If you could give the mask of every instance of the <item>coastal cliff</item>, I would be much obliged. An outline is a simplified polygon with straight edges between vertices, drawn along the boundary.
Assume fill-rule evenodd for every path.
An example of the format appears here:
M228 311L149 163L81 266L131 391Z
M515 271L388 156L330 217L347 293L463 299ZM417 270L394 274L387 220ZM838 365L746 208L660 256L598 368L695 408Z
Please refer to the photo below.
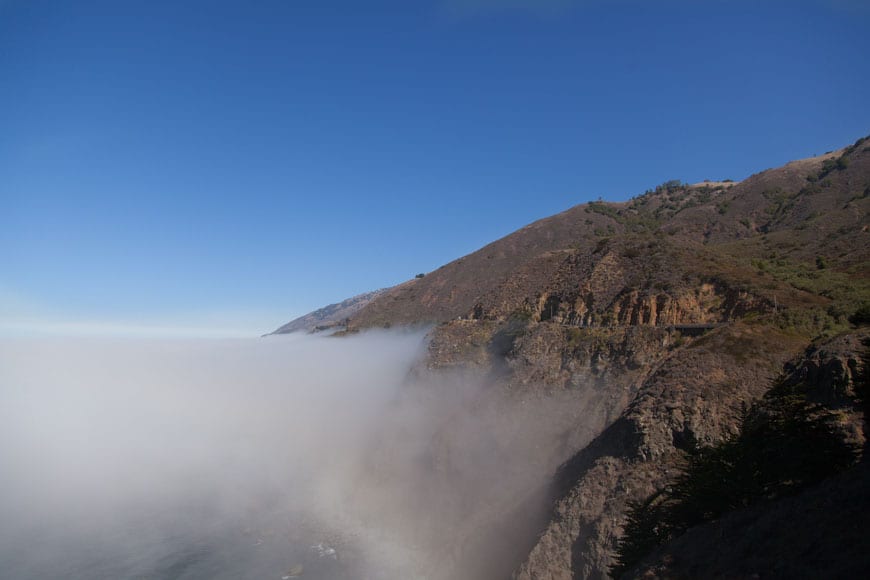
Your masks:
M863 447L865 391L859 385L865 369L870 276L870 141L863 139L841 150L768 170L739 182L665 183L623 203L590 202L537 222L425 275L373 295L347 318L348 333L374 328L430 325L428 350L415 374L472 373L492 387L474 403L481 409L528 405L540 414L521 424L547 445L521 451L524 433L514 433L495 447L507 457L514 448L538 477L465 507L438 538L445 555L430 577L546 579L606 578L617 572L633 577L785 577L801 567L811 531L792 542L790 532L803 505L828 532L870 549L869 543L824 514L824 498L835 492L842 513L850 500L866 505L865 470L831 476L787 496L767 498L660 537L643 559L622 567L632 511L682 478L692 456L744 436L747 409L760 414L777 384L802 382L801 397L819 413L835 415L842 429L832 431L850 449ZM430 457L433 477L456 470L454 447L462 442L446 424L433 436ZM855 543L826 553L832 570L867 572L866 558L851 559ZM756 526L747 539L721 548L711 539L715 534L736 536L747 526ZM491 554L487 567L471 554ZM816 562L814 570L823 575L828 568Z

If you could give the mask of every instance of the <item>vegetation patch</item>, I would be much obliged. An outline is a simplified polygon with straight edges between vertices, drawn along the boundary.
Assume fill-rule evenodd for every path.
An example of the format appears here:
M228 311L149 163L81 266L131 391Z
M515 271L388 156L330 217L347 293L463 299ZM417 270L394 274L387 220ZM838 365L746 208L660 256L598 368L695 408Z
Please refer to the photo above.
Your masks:
M833 270L824 256L818 256L813 264L789 260L784 258L764 259L759 258L751 260L753 267L797 289L815 294L829 299L831 303L826 311L838 324L844 323L847 313L852 313L859 305L870 302L870 281Z
M639 202L640 197L634 199L627 210L623 210L601 201L590 202L587 207L587 211L597 213L608 217L614 221L626 227L629 232L647 232L656 229L661 225L661 221L647 212L638 212L636 209L646 202ZM609 227L609 233L612 234L616 231Z
M787 386L781 381L758 403L744 410L739 434L717 445L703 448L690 441L682 472L670 486L657 492L642 502L633 504L629 510L623 538L619 542L615 564L610 570L613 577L618 577L635 566L651 551L683 533L690 527L716 519L730 511L795 492L847 468L857 460L859 450L845 441L839 432L835 412L807 400L805 385Z

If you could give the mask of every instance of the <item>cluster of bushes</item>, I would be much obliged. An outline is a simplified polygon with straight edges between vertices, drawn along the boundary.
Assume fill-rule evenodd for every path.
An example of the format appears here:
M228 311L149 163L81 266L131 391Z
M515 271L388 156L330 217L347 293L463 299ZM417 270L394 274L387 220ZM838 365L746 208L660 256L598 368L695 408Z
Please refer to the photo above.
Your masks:
M824 256L817 256L813 264L789 260L784 258L762 259L752 259L751 264L760 272L768 274L777 280L784 282L797 289L823 296L832 301L826 313L833 318L832 323L843 324L846 318L863 304L870 304L870 283L848 273L834 270L828 258ZM851 324L860 324L849 318Z
M630 231L635 233L646 232L654 230L660 225L659 220L643 213L637 213L637 208L642 204L634 203L638 200L634 200L629 208L636 211L630 212L626 212L604 202L600 201L595 201L589 202L586 209L586 213L597 213L608 217L618 223L623 225ZM607 229L607 234L611 234L615 233L615 229L612 224L608 224ZM597 227L594 231L597 236L606 235L604 231Z
M794 207L795 202L797 198L806 192L802 190L796 196L782 190L782 188L775 188L770 190L765 190L762 194L765 198L771 202L764 210L771 220L774 220L781 217Z
M668 192L669 193L686 187L689 185L678 179L671 179L673 180L668 180L657 186L653 189L646 190L644 194L648 195L656 193Z
M615 220L619 221L620 215L619 211L614 207L601 201L593 201L588 203L588 211L608 216Z
M683 472L672 485L631 507L624 533L611 574L616 577L631 569L654 549L681 534L691 527L717 518L730 511L796 491L849 467L857 460L858 449L846 443L838 431L836 416L832 411L808 401L801 386L779 384L763 400L744 412L739 434L715 446L701 447L690 444Z
M870 325L870 302L867 302L857 308L855 312L849 317L849 322L857 326L861 326Z
M821 173L818 178L820 178L830 173L835 170L842 170L847 168L849 164L849 160L845 155L845 154L835 159L829 159L823 162Z
M849 165L850 160L848 156L860 148L870 137L864 137L859 139L852 145L848 147L844 150L843 154L838 157L825 160L818 175L811 175L807 177L808 181L813 182L820 180L834 171L840 171L846 169ZM867 151L866 147L861 151Z

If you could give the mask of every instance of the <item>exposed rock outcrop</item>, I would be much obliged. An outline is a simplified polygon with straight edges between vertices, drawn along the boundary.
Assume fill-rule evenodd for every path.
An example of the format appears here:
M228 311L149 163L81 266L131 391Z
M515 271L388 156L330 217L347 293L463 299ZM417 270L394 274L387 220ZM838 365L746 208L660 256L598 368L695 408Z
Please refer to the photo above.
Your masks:
M519 485L502 487L488 480L471 503L443 501L446 526L427 537L444 554L438 570L427 570L429 577L514 578L528 580L608 577L630 502L642 500L674 480L689 444L714 445L738 431L742 408L763 396L779 375L812 386L807 398L841 412L843 438L864 443L863 412L856 406L857 346L865 335L847 334L849 317L870 294L870 147L863 139L839 151L762 172L738 183L663 184L625 203L590 202L533 223L435 271L372 296L350 316L349 329L432 324L428 354L413 374L417 377L461 373L488 387L466 405L480 416L491 457L476 458L536 474ZM792 516L735 516L721 527L687 532L686 547L676 542L639 573L647 577L741 576L764 569L763 556L734 569L699 548L713 533L736 534L741 522L758 521L759 529L770 530ZM425 460L431 476L418 485L434 498L469 457L460 450L476 428L456 420L434 431ZM865 476L845 476L838 489L854 493ZM525 412L515 425L503 422L508 408ZM768 558L764 575L777 571ZM473 554L488 554L489 567ZM681 550L698 553L681 561ZM836 533L834 522L819 523ZM798 512L784 503L783 514ZM784 540L773 551L789 549Z
M690 529L686 533L649 555L641 565L625 576L632 578L848 578L865 576L870 566L870 540L866 533L866 514L870 504L870 465L865 454L863 463L856 468L821 482L797 494L759 503L726 515L719 520ZM838 411L840 435L847 444L866 445L866 408L859 392L868 388L866 363L870 332L866 330L843 335L810 348L801 356L787 365L782 386L805 395L825 408Z
M589 445L563 466L557 479L556 496L561 498L554 505L552 519L515 577L521 579L607 578L629 502L642 500L667 483L680 457L681 449L691 441L713 443L736 431L742 403L751 402L765 392L787 359L802 348L802 343L781 334L770 334L769 329L738 324L718 329L673 353L644 381L633 401L617 420Z

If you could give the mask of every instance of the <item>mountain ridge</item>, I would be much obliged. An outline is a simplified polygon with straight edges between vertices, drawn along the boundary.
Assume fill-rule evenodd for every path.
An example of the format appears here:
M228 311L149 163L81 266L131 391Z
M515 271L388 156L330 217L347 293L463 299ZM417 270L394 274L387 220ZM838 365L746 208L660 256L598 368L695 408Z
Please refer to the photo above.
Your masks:
M623 203L590 202L537 221L425 275L386 289L361 306L347 321L348 332L395 326L433 325L419 373L441 376L459 370L483 377L492 386L477 404L481 407L554 400L570 420L547 416L532 418L554 432L553 446L537 450L533 467L549 480L546 491L523 489L469 509L436 539L440 552L452 555L427 572L433 577L504 578L505 565L485 567L474 560L476 553L501 554L517 580L610 578L632 508L667 487L695 447L712 448L740 432L743 409L763 399L778 379L798 369L809 377L820 413L831 413L860 445L866 432L859 381L867 360L862 353L870 304L870 142L864 138L841 150L762 171L739 182L665 183ZM461 441L452 436L448 422L438 430L430 452L432 481L460 470ZM652 560L642 572L643 577L668 577L681 567L672 561L703 553L691 537L705 537L691 527L689 539L661 547L671 561ZM541 512L518 515L515 508L540 492L547 498ZM801 525L794 519L800 510L790 508L766 527ZM761 575L776 571L776 562L764 554L752 555ZM522 437L500 451L522 453ZM827 554L833 559L850 557L845 551ZM789 553L798 563L803 554Z
M670 181L625 202L589 202L534 222L432 272L378 292L348 316L351 330L388 325L436 324L455 319L504 319L519 310L531 310L536 317L549 308L564 319L594 320L620 315L614 311L619 290L606 290L600 282L582 290L594 293L592 304L578 296L578 288L566 288L566 281L607 276L609 262L627 272L626 260L676 264L691 260L690 274L703 270L720 293L747 289L758 274L750 259L763 259L789 244L785 258L810 264L821 256L829 267L852 267L865 263L868 251L853 251L865 245L867 183L849 184L868 172L867 140L861 138L854 145L820 156L790 162L781 167L757 173L739 182L710 182L691 185ZM752 289L758 302L772 302L775 294L778 306L818 301L818 296L801 295L803 289L774 278L764 283L780 288ZM684 299L678 275L647 275L647 280L624 280L626 287L637 287L657 301L649 286L673 286L676 291L663 298L673 303ZM832 224L852 229L832 236ZM644 245L657 249L659 253L646 251Z
M314 332L323 331L345 326L348 319L386 289L380 289L353 296L340 302L328 305L290 321L268 334L270 335L287 334L295 332Z

